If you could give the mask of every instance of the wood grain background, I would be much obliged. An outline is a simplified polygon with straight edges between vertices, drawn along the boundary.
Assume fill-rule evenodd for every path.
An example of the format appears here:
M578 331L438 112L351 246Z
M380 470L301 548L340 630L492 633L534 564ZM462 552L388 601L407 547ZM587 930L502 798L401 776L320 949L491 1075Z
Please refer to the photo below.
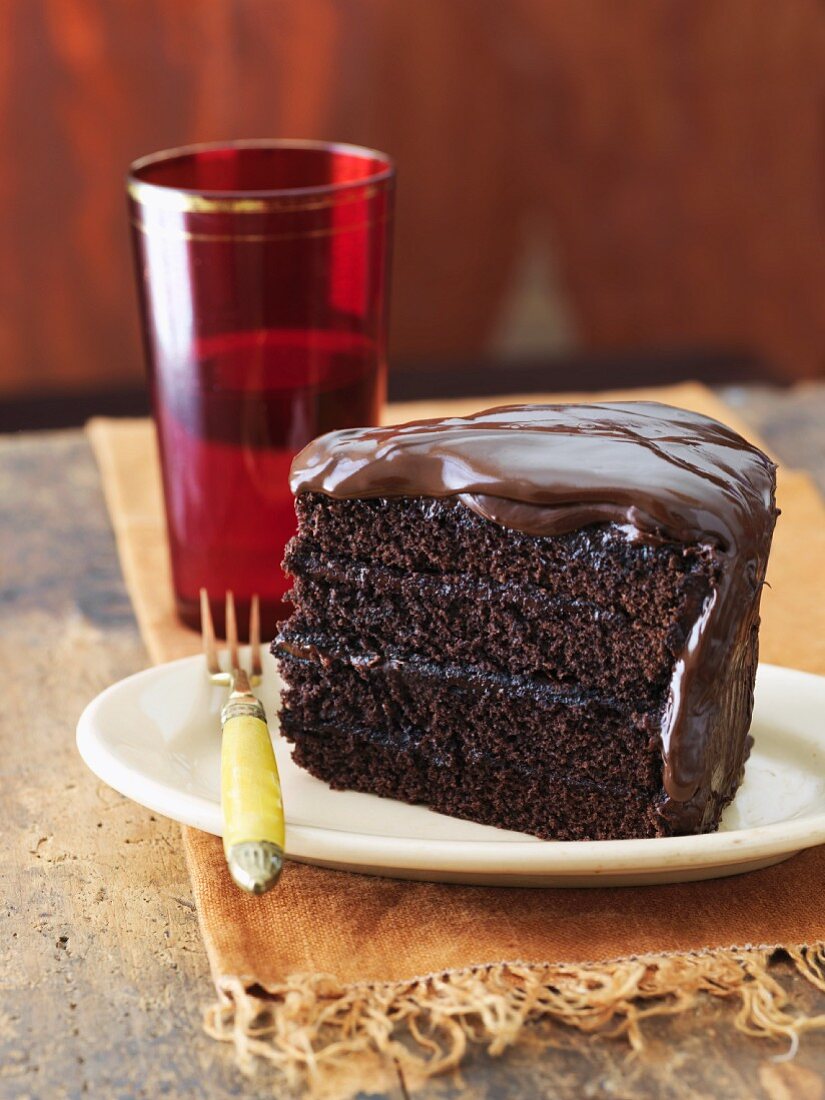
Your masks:
M518 346L521 329L534 327L531 349L574 346L589 351L699 347L739 350L770 360L784 378L815 377L825 367L825 116L825 4L807 0L507 0L127 0L1 0L0 19L0 396L133 384L142 376L122 187L124 169L136 155L190 141L262 136L323 137L375 145L394 154L400 168L391 346L396 359L465 358Z

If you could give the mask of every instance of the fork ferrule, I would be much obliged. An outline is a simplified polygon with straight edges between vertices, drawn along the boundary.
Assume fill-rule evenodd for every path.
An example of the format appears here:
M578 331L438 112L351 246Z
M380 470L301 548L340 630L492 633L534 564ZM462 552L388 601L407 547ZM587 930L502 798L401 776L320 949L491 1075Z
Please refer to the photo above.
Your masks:
M236 696L231 696L221 710L221 722L224 726L229 719L244 716L254 717L266 723L266 716L263 706L257 698L250 694L243 693Z

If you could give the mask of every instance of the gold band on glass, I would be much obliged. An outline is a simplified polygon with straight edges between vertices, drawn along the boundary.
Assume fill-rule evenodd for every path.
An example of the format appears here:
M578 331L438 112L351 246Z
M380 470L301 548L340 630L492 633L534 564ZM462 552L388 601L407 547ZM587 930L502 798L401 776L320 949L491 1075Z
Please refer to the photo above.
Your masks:
M127 183L127 194L138 204L180 213L206 213L259 214L286 212L299 212L326 209L372 198L380 192L378 187L354 181L345 185L346 190L339 194L331 194L323 198L294 197L248 198L232 197L214 198L160 185L130 179Z

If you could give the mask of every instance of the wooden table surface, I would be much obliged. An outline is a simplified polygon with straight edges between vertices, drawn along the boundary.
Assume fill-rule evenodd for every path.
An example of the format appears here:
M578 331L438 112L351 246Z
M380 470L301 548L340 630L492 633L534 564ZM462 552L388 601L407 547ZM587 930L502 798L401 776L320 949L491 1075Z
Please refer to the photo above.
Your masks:
M176 826L123 798L91 776L75 752L74 727L82 707L98 690L148 664L119 570L94 460L81 431L0 437L0 654L5 679L0 724L2 750L0 884L0 1098L209 1098L285 1095L267 1070L252 1083L236 1071L231 1049L206 1037L200 1029L201 1009L213 996ZM458 1080L435 1081L422 1095L472 1100L693 1097L822 1100L825 1096L825 1032L804 1036L794 1062L773 1061L784 1048L732 1030L733 1005L708 997L692 1012L646 1023L647 1050L635 1057L623 1041L596 1039L559 1027L541 1029L550 1046L521 1048L495 1060L474 1051ZM783 463L809 469L825 490L825 384L780 391L748 386L725 389L722 396L761 434ZM801 1009L824 1013L825 999L780 962L776 972ZM387 1095L402 1100L402 1082Z

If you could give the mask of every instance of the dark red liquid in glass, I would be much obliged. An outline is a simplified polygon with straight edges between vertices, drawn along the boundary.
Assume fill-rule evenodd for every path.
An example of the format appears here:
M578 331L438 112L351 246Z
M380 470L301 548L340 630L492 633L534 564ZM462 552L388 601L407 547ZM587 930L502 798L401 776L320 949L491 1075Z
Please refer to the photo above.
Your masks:
M129 179L130 210L147 363L158 432L176 607L184 623L199 628L199 589L206 586L218 632L223 630L224 592L233 590L244 629L251 595L261 596L263 634L271 636L287 610L282 599L290 584L280 568L285 546L296 526L288 475L292 457L314 437L329 430L377 423L383 398L386 296L393 169L383 155L346 146L270 142L173 151L136 161Z
M175 385L155 384L155 410L164 469L164 486L178 613L189 625L199 626L198 593L203 584L216 595L233 588L244 621L253 592L261 596L263 628L270 635L285 612L282 601L289 584L280 567L284 546L295 532L295 512L287 477L292 458L311 438L328 430L377 422L381 390L373 348L358 335L319 331L259 330L209 338L197 345L198 361L185 364Z

